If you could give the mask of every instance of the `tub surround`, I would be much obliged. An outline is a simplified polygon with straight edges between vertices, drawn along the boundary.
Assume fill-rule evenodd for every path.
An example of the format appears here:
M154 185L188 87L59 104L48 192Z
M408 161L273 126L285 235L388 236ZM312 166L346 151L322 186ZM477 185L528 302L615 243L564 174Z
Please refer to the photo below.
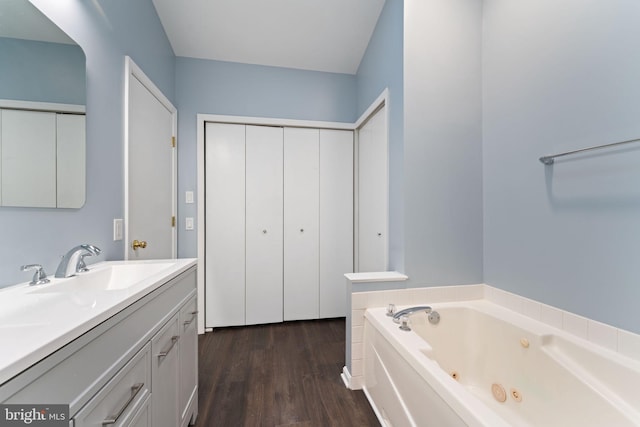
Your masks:
M197 260L191 259L134 261L117 261L97 263L90 266L90 271L68 279L52 279L50 284L33 286L24 283L0 290L0 341L4 343L15 343L15 345L6 345L0 353L0 385L72 341L156 289L195 265ZM151 265L162 264L161 268L150 268L151 274L145 277L137 277L132 285L126 288L109 290L86 287L73 289L74 282L81 284L82 280L92 274L98 274L111 267L137 265L141 264Z
M364 308L361 310L354 311L353 297L362 293L370 291L393 292L389 289L399 289L404 288L408 276L395 271L389 271L385 272L372 272L350 273L344 274L347 281L346 293L347 299L347 308L352 307L351 312L347 311L345 341L347 344L345 350L346 365L343 370L342 378L348 388L357 389L361 389L360 383L361 373L354 379L351 375L352 369L352 360L357 364L356 372L361 372L362 344L362 328L364 317ZM379 306L389 304L386 301ZM359 301L357 305L362 305Z
M563 331L579 339L586 340L593 344L618 353L623 356L640 361L640 335L599 322L484 284L383 290L358 291L359 287L373 285L365 282L352 283L348 280L348 289L353 291L350 296L351 314L347 321L347 340L346 365L343 370L342 378L346 386L352 389L361 389L363 385L364 363L363 351L365 311L369 308L384 307L393 302L399 309L403 306L427 305L440 303L479 300L484 300Z

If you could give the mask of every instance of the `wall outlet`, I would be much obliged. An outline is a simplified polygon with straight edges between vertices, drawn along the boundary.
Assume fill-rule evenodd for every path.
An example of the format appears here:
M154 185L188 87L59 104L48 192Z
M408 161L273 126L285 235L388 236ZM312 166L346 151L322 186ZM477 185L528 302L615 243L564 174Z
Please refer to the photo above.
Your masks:
M114 219L113 222L113 240L115 241L119 241L123 239L123 219Z
M186 217L185 220L185 229L188 230L193 230L194 228L194 218L192 217Z

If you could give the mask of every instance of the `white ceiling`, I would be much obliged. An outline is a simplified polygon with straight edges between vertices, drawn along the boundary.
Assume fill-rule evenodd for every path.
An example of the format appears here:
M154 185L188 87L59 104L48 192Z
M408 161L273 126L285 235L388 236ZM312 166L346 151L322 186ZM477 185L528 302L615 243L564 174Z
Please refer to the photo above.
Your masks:
M355 74L369 42L385 0L157 0L152 0L175 53L178 56L340 73Z
M27 0L0 0L0 37L4 37L31 40L70 44L76 44L68 36L47 18Z

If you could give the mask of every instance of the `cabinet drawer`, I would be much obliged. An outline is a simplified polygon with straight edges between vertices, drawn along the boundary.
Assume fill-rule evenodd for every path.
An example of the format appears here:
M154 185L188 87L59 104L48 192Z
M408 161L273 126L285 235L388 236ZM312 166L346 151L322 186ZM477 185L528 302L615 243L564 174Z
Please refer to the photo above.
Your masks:
M88 402L75 416L75 427L101 426L126 426L146 401L150 392L151 378L150 366L151 358L151 348L148 344L138 353L115 375L113 379L102 388L95 397Z

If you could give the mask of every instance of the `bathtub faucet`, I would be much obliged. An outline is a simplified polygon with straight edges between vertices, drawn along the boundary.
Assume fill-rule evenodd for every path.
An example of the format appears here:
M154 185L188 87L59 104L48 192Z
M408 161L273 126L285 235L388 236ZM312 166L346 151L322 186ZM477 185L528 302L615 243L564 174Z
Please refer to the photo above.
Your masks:
M409 308L396 312L393 316L393 320L394 322L399 324L400 322L401 317L410 315L417 312L423 311L427 314L431 313L433 309L429 306L418 306Z

